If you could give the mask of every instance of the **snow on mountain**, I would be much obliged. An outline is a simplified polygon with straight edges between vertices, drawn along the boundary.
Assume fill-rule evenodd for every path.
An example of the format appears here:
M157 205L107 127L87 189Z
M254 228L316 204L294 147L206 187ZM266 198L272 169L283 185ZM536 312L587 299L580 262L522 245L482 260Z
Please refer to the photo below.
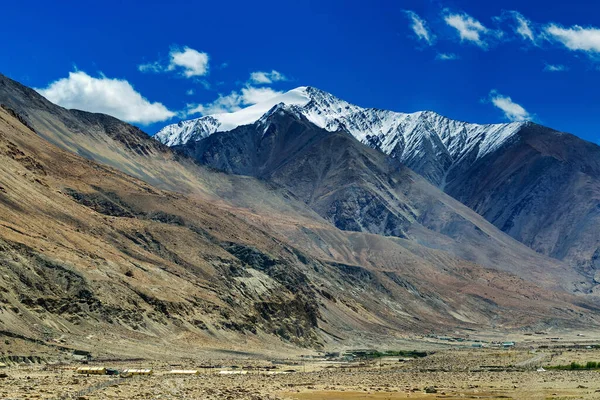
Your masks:
M223 113L210 115L195 119L180 122L176 124L169 125L159 131L154 137L165 145L170 146L181 145L186 143L191 140L198 141L216 132L222 132L232 130L239 126L254 123L274 106L281 103L289 105L305 106L311 99L308 95L306 87L299 87L265 101L240 110L232 113Z
M467 159L472 162L490 153L509 140L518 132L525 123L520 122L482 125L453 120L430 111L411 113L403 113L370 108L364 108L351 104L328 93L312 87L299 87L269 100L235 112L211 115L167 126L157 133L156 139L169 146L182 145L192 140L198 141L216 132L230 131L239 126L254 123L280 102L291 107L318 126L329 131L346 130L361 142L399 159L408 166L420 173L437 185L443 185L446 175L451 167L462 160Z

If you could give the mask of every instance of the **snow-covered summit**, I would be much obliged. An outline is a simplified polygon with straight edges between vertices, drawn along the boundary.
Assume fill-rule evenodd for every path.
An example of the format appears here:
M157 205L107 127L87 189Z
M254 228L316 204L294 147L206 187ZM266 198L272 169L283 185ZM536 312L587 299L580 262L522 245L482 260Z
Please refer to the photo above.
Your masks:
M232 130L239 126L251 124L255 122L277 104L281 103L289 105L295 105L304 106L311 100L307 93L307 87L299 87L265 101L234 112L209 115L198 118L180 122L176 124L169 125L160 130L154 137L165 145L170 146L181 145L191 141L198 141L216 132L223 132Z
M482 125L453 120L431 111L404 113L356 106L314 87L299 87L264 102L231 113L215 114L167 126L157 133L156 139L169 146L181 145L191 141L198 141L216 132L230 131L241 125L253 124L279 103L290 106L316 125L329 131L344 129L361 142L399 159L407 165L421 173L436 184L442 184L446 174L452 165L463 159L468 158L472 162L490 153L512 138L524 124L520 122Z

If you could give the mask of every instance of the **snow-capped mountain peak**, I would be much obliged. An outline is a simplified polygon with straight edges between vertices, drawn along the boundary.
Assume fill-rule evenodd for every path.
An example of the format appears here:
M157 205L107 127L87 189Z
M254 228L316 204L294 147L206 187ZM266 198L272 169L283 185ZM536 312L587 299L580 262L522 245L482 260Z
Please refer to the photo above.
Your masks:
M361 142L399 159L410 167L421 173L435 184L442 184L449 169L459 160L467 158L473 161L483 157L511 139L525 123L510 123L482 125L453 120L431 111L404 113L371 108L365 108L354 105L316 88L303 86L274 97L264 102L230 113L215 114L167 126L157 133L155 138L168 146L182 145L190 141L198 141L216 132L230 131L241 125L253 124L281 105L303 116L316 125L329 131L336 131L342 127Z
M238 126L252 124L258 120L274 106L280 103L291 105L306 105L311 99L307 96L307 87L299 87L265 101L234 112L209 115L198 118L180 122L176 124L169 125L160 130L154 137L157 140L168 146L173 146L185 144L189 141L198 141L216 132L221 132L233 130Z

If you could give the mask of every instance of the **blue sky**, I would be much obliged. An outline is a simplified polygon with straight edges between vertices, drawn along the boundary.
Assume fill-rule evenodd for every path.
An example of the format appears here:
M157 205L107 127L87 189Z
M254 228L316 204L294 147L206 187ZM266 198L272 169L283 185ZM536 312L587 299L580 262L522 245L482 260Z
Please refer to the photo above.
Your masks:
M388 1L263 1L197 2L176 1L162 2L156 1L50 2L46 1L10 2L2 5L0 72L39 90L52 100L68 107L106 112L135 123L152 135L165 124L220 110L240 108L278 92L306 85L315 86L358 105L407 112L430 109L452 118L482 123L529 119L600 143L600 5L589 1L436 1L420 0Z

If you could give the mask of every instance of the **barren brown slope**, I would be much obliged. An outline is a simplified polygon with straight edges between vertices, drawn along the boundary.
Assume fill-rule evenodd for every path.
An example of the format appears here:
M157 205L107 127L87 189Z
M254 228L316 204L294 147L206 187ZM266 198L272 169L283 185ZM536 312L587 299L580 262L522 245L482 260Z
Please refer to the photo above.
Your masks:
M184 193L220 204L248 209L264 214L277 214L284 219L291 214L296 219L306 218L310 220L319 219L318 215L298 201L294 201L288 192L270 184L246 177L232 176L201 166L192 160L178 155L165 146L154 140L138 128L107 115L65 109L50 102L33 90L0 74L0 102L16 112L42 137L60 148L98 162L112 167L161 189Z
M319 346L330 342L363 343L370 340L382 343L408 332L426 332L464 327L486 329L502 327L596 325L595 316L577 304L581 299L537 287L517 277L488 270L446 254L375 235L342 232L316 220L313 225L319 239L305 240L302 251L277 238L284 229L299 232L301 226L264 217L264 227L279 224L281 231L271 234L237 217L227 209L180 194L162 191L120 172L56 148L2 109L0 113L0 230L1 255L0 330L11 335L59 346L93 349L95 344L103 343L104 352L131 355L161 356L160 344L170 343L172 353L189 351L189 347L253 349L290 345ZM339 253L319 259L310 247L317 241ZM362 258L372 260L372 264L363 263ZM364 253L373 250L377 256Z
M145 183L58 149L44 141L2 110L0 125L1 151L0 228L2 297L1 330L33 338L57 338L64 334L76 344L103 326L111 326L115 339L147 338L156 341L182 341L190 332L202 346L221 346L246 332L256 332L255 341L286 339L289 343L315 345L319 342L313 327L317 307L301 274L291 265L285 279L294 284L293 291L258 269L247 269L246 264L234 255L235 243L249 242L266 250L285 251L272 238L236 218L227 211L215 210L211 205L155 189ZM294 254L287 254L287 259L264 268L283 268L295 262ZM286 318L275 318L270 314L286 310Z

